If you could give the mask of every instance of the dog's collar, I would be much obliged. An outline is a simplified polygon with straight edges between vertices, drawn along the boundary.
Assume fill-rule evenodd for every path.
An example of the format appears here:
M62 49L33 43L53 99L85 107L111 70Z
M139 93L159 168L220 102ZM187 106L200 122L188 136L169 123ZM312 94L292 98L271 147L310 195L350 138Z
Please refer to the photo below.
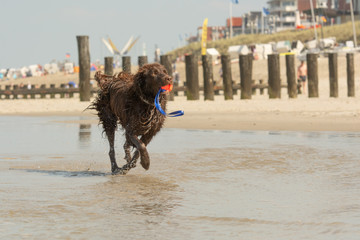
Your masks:
M141 87L137 86L137 90L138 94L137 95L139 96L140 100L149 105L154 106L156 105L152 102L147 100L143 97L143 93L141 89Z
M140 100L141 100L145 103L152 106L155 106L154 103L151 102L143 98L142 94L139 94Z

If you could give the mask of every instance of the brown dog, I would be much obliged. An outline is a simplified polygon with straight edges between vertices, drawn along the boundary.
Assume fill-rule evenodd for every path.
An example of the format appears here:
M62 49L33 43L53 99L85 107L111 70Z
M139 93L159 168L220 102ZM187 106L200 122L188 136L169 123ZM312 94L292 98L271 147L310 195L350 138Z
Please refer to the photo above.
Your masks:
M117 75L111 76L105 75L100 72L95 73L95 78L98 83L100 90L97 97L89 108L97 110L98 116L101 124L102 124L110 145L109 155L111 163L111 171L115 174L126 174L130 169L135 167L140 154L141 164L145 170L149 169L150 163L150 159L146 147L152 139L160 130L164 123L166 116L162 114L155 108L154 99L161 87L167 85L172 84L172 77L168 75L166 69L158 63L143 65L135 75L122 72ZM115 134L118 124L120 124L125 133L126 140L124 145L125 157L127 162L123 167L119 168L116 162L115 156L114 143ZM161 107L165 112L167 102L165 93L161 93L159 99ZM131 155L131 147L137 148L132 157Z

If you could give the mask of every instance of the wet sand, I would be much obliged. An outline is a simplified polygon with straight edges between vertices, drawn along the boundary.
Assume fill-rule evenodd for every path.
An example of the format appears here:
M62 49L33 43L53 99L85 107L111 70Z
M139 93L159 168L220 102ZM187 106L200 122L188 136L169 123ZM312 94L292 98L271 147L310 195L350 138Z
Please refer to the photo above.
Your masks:
M163 129L148 147L151 158L150 171L144 171L140 165L125 176L112 176L109 171L108 148L106 139L102 138L102 129L96 124L84 123L93 121L92 117L62 116L1 116L0 155L0 239L198 239L357 239L360 233L359 153L360 133L342 132L236 131ZM124 163L122 150L123 136L118 132L116 144L118 162Z
M336 99L325 97L310 99L300 95L298 99L279 99L269 100L267 96L255 95L252 100L240 100L240 96L236 95L233 100L225 101L222 96L217 96L215 101L205 101L201 100L193 101L187 101L185 97L180 96L175 98L175 101L168 103L168 112L181 109L185 112L184 116L176 118L167 118L165 126L172 128L195 129L251 130L288 130L292 131L296 130L301 131L360 131L360 98L353 98L341 97ZM90 102L81 102L77 99L40 99L30 100L6 100L0 101L0 115L53 116L93 116L93 123L97 122L96 113L89 110L83 111L89 106Z

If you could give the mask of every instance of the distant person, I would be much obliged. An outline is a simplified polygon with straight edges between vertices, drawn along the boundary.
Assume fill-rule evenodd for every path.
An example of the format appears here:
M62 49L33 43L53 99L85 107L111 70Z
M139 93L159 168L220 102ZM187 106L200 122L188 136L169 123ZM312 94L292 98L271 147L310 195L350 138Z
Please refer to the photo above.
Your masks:
M307 67L304 61L301 61L301 63L298 68L297 73L297 77L299 84L300 82L304 93L306 92L305 85L306 85L307 73Z
M180 86L179 85L180 81L180 77L178 72L179 71L175 70L172 75L173 77L173 81L174 87ZM176 95L174 96L178 96L178 92L173 93Z
M175 70L172 75L173 75L173 78L174 86L179 86L180 81L180 77L178 72L179 71Z
M69 81L68 84L69 87L72 88L77 88L77 84L73 81Z

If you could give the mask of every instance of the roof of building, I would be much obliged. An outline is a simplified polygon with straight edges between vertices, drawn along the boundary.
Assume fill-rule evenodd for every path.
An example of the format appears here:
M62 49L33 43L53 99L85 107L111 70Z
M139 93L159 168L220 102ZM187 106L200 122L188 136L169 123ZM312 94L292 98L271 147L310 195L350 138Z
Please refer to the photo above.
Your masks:
M240 17L232 17L232 26L235 27L241 27L242 25L242 18ZM229 17L226 21L226 26L229 27L230 27L230 23L229 19L230 21Z

